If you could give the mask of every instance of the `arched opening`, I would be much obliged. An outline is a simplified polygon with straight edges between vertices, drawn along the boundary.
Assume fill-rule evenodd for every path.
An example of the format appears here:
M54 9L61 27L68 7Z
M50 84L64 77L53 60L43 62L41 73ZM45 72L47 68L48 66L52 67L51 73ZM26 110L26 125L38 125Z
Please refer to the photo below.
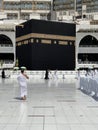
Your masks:
M13 63L14 61L14 53L13 53L3 52L5 53L0 53L0 64L2 61L2 65L3 64ZM0 35L0 48L5 47L13 47L13 44L11 40L8 36L1 34Z
M81 63L88 64L93 64L91 63L95 64L93 63L98 63L98 54L93 54L85 53L81 53L83 54L78 54L78 61L81 65Z
M84 37L80 42L79 47L93 47L97 46L98 48L98 40L94 37L90 35L88 35Z
M88 64L86 63L90 64L88 63L94 63L98 62L98 54L96 53L80 53L82 54L78 54L78 61L80 64L83 63ZM93 50L93 47L98 47L98 40L94 37L90 35L88 35L84 37L80 42L79 47L92 47Z
M0 61L1 61L6 64L9 63L11 63L11 65L14 61L14 54L12 53L0 53Z
M11 40L8 36L1 34L0 35L0 46L7 47L12 47L13 45L12 41Z

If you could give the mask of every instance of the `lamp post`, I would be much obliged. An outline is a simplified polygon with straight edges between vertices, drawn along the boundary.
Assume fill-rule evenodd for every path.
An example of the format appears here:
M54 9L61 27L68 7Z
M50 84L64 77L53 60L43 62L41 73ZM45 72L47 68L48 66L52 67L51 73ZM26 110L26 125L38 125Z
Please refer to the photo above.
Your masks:
M74 0L74 20L76 20L76 0Z
M18 16L18 20L20 20L21 16L21 0L20 0L19 5Z

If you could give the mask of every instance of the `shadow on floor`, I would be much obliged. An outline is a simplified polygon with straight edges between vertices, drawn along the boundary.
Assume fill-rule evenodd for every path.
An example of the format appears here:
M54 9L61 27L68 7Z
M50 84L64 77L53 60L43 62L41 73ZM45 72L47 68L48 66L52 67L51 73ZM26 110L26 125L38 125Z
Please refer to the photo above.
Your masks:
M16 97L13 99L20 100L24 100L20 97Z

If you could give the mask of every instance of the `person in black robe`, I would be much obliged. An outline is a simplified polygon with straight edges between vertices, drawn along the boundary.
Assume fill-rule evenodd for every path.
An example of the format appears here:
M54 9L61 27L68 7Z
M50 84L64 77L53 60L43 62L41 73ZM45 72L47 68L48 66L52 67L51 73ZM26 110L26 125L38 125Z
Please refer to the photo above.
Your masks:
M3 68L2 73L2 78L5 78L5 72Z
M49 79L49 70L47 69L46 68L45 77L46 80Z

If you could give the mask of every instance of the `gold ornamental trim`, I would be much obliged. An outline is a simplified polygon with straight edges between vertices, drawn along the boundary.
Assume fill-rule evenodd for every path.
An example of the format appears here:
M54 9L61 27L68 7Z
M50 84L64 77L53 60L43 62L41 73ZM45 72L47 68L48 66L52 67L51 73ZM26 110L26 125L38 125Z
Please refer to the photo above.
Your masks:
M41 43L47 44L51 44L51 40L47 40L43 39L42 38Z
M59 41L59 44L64 45L68 45L68 42L66 41Z
M45 34L35 33L32 33L22 36L16 38L16 42L20 42L20 41L32 38L38 38L52 40L52 39L61 40L66 40L75 41L76 38L73 36L63 36L59 35Z

